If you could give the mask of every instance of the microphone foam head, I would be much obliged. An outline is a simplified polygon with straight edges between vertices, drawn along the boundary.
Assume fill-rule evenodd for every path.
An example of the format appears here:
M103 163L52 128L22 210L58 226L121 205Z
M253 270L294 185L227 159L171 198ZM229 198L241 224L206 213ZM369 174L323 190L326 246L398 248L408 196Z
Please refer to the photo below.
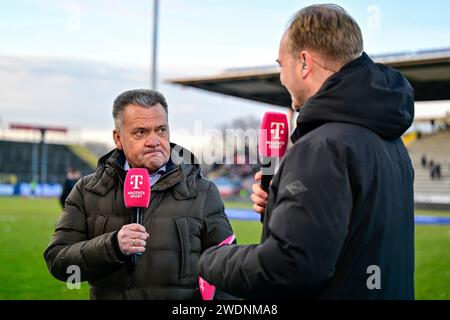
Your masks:
M128 208L136 207L147 208L149 204L150 200L150 182L149 175L147 169L141 168L132 168L127 171L126 179L124 183L124 198L125 206Z
M258 145L258 149L261 156L266 157L283 157L285 153L288 144L289 134L289 130L287 117L284 113L274 112L266 112L261 123L259 134Z

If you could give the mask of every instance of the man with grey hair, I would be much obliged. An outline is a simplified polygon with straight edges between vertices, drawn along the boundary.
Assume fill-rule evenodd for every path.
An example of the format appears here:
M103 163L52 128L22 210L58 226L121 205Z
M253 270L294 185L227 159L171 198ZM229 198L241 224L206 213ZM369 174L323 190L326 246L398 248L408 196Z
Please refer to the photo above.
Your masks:
M63 281L69 280L68 267L79 266L81 281L89 281L91 299L199 299L197 262L202 251L222 241L233 233L232 229L224 212L224 206L216 186L203 178L198 165L183 160L189 152L170 142L167 101L161 93L150 90L132 90L121 93L113 103L113 115L115 126L113 137L117 148L99 159L95 173L80 179L67 198L64 210L57 224L55 232L44 255L49 270L54 277ZM144 212L142 225L131 223L131 210L125 207L123 197L123 185L128 168L146 168L150 176L151 198L149 207ZM129 262L133 253L143 253L136 268ZM219 290L216 298L233 298Z
M293 145L284 158L267 194L258 183L253 186L254 209L265 217L261 245L214 247L204 252L199 261L199 273L209 282L234 295L246 298L368 299L414 299L414 224L413 171L411 161L401 139L402 134L411 126L414 116L414 93L409 83L399 72L380 64L375 64L363 51L363 41L360 28L352 17L342 8L336 5L327 4L305 7L296 14L282 37L279 50L280 79L291 95L293 109L299 111L297 126L291 138ZM262 178L260 172L255 179Z

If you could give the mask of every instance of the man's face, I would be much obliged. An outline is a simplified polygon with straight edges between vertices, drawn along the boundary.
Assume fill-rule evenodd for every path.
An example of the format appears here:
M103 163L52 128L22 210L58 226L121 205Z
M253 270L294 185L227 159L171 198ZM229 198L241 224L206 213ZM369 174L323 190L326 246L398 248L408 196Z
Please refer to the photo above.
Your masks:
M288 32L285 32L281 40L279 48L279 57L277 61L280 66L280 80L282 85L287 89L291 96L292 104L292 109L296 110L304 104L306 100L306 90L304 82L302 78L302 65L299 57L297 60L290 52L288 46Z
M170 148L169 131L167 115L164 109L160 104L147 108L131 104L129 104L124 109L120 115L122 124L120 132L116 129L113 132L114 141L118 149L123 150L128 161L131 167L147 168L151 174L168 162L170 154Z

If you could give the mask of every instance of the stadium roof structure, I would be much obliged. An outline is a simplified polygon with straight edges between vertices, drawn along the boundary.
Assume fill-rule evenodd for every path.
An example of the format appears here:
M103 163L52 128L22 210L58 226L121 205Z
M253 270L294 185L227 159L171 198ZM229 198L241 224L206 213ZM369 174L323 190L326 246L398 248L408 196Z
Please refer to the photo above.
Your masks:
M34 125L25 124L21 124L13 123L15 124L10 124L9 128L11 129L20 130L24 130L39 131L41 135L40 142L41 144L45 144L45 136L48 131L64 133L68 133L68 129L63 127L48 126Z
M64 127L46 126L33 125L23 124L10 124L10 129L27 130L46 131L50 131L66 133L68 132L68 129Z
M283 107L290 107L291 103L290 96L287 91L281 84L279 78L279 68L275 66L270 67L238 69L232 69L216 76L198 78L166 80L167 82L184 86L196 88L226 95ZM450 49L444 49L409 52L371 56L374 61L388 65L400 71L409 81L414 88L416 101L427 101L450 100Z

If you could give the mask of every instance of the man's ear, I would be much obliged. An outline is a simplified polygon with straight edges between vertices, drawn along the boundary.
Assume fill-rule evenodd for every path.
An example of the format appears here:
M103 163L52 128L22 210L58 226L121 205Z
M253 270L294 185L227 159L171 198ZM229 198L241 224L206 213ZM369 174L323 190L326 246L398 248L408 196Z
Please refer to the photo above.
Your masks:
M113 137L115 144L117 148L117 149L122 150L122 144L120 138L120 134L119 130L115 129L113 131Z
M304 80L311 72L313 63L313 62L311 54L307 51L303 50L300 54L302 76Z

